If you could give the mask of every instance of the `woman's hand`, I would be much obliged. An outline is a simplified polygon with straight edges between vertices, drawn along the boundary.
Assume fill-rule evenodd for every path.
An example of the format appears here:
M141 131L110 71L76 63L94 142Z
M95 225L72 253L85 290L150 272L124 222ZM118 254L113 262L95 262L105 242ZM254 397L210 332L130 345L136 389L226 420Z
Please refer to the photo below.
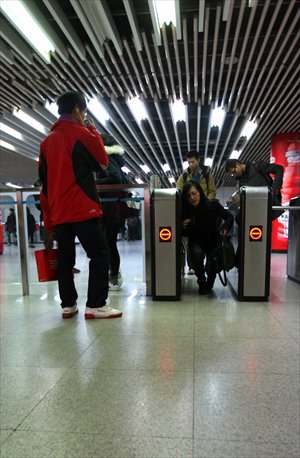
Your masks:
M187 229L186 228L190 222L192 220L190 219L185 219L184 221L183 219L182 226L183 224L183 229Z

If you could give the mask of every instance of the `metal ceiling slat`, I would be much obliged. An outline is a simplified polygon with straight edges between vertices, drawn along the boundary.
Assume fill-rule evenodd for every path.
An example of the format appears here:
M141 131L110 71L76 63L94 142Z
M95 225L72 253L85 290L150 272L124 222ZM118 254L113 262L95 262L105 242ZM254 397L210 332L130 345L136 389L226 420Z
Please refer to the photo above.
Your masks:
M169 136L164 119L164 117L162 114L160 106L158 102L157 96L155 96L154 99L154 103L163 131L168 144L169 148L172 158L175 170L177 169L177 166L174 154Z
M206 82L206 70L207 64L208 44L208 40L209 20L210 8L208 7L206 8L205 9L205 14L204 35L204 46L203 53L202 74L202 83L201 96L202 104L203 106L205 102Z
M55 57L56 59L65 70L70 79L72 79L75 85L75 87L78 87L83 94L88 93L89 93L89 88L87 85L85 78L81 76L75 65L72 61L72 65L69 60L68 64L65 64L60 57L60 56L56 55ZM77 78L74 77L76 76Z
M145 65L144 61L142 57L142 53L138 50L136 48L136 52L142 69L143 78L144 77L148 88L150 92L150 94L153 99L154 95L154 94L152 86L148 72Z
M239 59L237 68L235 72L235 77L229 98L228 105L228 109L230 110L235 94L235 90L238 80L245 55L245 51L248 43L250 33L256 12L257 2L257 0L256 0L251 8L250 18L247 22L247 28L245 34L243 38L243 44L240 55L239 54ZM232 109L235 113L236 109L236 108Z
M10 93L12 93L12 99L18 102L18 104L22 103L29 104L29 106L32 102L32 99L28 98L25 94L24 96L24 92L21 93L15 89L12 85L7 83L7 82L2 80L2 86L1 90L9 96L10 96Z
M145 49L148 59L150 67L151 75L153 77L157 93L157 94L160 99L162 98L159 84L154 66L154 65L150 50L146 34L142 30L142 36Z
M162 61L159 49L155 39L154 33L152 33L152 39L156 56L158 65L160 71L160 75L162 79L163 86L166 98L170 97L169 96L169 92L168 87L166 81L163 64Z
M186 91L188 103L190 103L191 99L190 84L190 77L189 58L188 43L187 24L187 20L185 16L184 16L182 22L183 20L183 35L184 55L185 68L186 76Z
M247 77L250 66L257 43L259 38L262 27L266 17L268 8L269 8L270 0L265 0L262 15L261 13L259 23L255 31L255 34L253 42L251 43L251 47L249 55L247 61L246 66L244 70L244 74L241 82L239 87L237 96L233 110L235 111L238 105L240 99L242 96L242 100L239 109L241 112L240 107L243 104L244 96L243 90L246 78Z
M224 90L223 92L221 106L225 106L226 104L227 93L229 82L232 77L232 70L234 62L236 51L237 46L240 35L240 31L243 18L245 10L246 5L243 1L239 10L239 14L237 24L235 25L235 29L234 38L230 55L230 59L228 67L227 75ZM224 68L225 60L225 54L222 54L222 60L221 58L222 66L222 73ZM218 89L217 93L216 100L218 100L219 89L220 87L218 82ZM230 20L231 22L232 9L230 12ZM225 41L228 42L228 36ZM228 22L227 25L228 28ZM223 50L224 53L224 47Z
M146 99L147 97L147 92L145 88L141 78L140 73L134 59L128 43L126 39L124 39L123 42L125 48L130 60L130 62L133 68L140 87L140 89L143 94Z
M211 104L213 97L212 93L213 89L213 83L215 75L216 58L218 42L218 38L220 25L221 9L221 5L217 5L215 20L215 28L213 42L213 49L211 62L210 79L208 97L208 103Z
M228 135L220 155L217 165L217 169L220 167L224 156L224 154L229 142L232 140L232 135L235 128L235 126L238 120L238 114L236 113L232 121Z
M182 154L181 149L177 127L177 123L176 123L173 115L172 104L172 100L170 96L168 102L170 114L173 126L173 128L177 145L178 150L181 162L183 162ZM178 165L176 165L176 168L178 168Z
M166 59L167 64L168 68L170 81L171 85L171 93L174 101L175 98L176 100L176 94L175 90L174 77L172 69L170 53L169 48L166 31L166 27L165 24L164 24L161 30L162 30L163 43Z
M263 56L273 27L278 15L282 2L282 0L277 0L276 6L271 19L269 23L264 37L263 42L260 46L259 53L256 59L255 64L248 82L247 83L247 87L243 95L243 100L240 107L240 111L242 112L248 96L250 90L253 91L253 86L252 88L253 81L260 73L258 69L260 62ZM248 103L246 110L245 110L248 114L249 105Z
M136 85L132 75L131 71L130 71L125 59L124 56L120 56L121 61L126 73L126 75L129 79L131 83L131 84L136 96L138 96L139 92ZM131 95L132 94L132 90L130 90Z
M180 63L179 53L178 44L176 33L176 30L173 24L171 25L172 31L173 44L175 55L176 65L178 81L179 91L179 98L181 99L184 97L183 96L182 75Z
M196 143L197 147L196 148L198 152L199 150L200 145L201 121L201 101L202 100L198 99L197 108L197 130Z
M123 4L126 12L127 18L129 22L133 35L133 39L135 47L137 51L142 51L142 40L139 26L135 12L132 0L123 0Z
M85 45L85 47L87 51L94 63L94 64L100 72L102 78L104 79L105 74L97 58L92 50L89 45ZM103 89L107 96L111 96L109 95L111 94L106 86L106 85L97 75L96 79L98 83Z
M199 35L198 28L198 17L195 15L193 19L193 46L194 54L193 52L194 68L194 102L196 103L198 99L198 84L199 86L198 77L198 58L199 54L198 49L198 33Z

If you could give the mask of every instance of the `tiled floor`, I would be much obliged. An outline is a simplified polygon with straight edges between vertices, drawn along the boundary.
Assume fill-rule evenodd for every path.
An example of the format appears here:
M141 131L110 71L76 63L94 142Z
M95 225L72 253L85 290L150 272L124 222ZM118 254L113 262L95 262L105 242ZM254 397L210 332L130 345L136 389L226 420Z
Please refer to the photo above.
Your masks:
M286 254L272 254L271 296L269 303L239 303L231 295L230 291L217 282L214 297L198 296L194 277L186 277L186 287L181 302L154 302L144 295L145 287L141 279L142 263L140 242L119 242L122 258L122 269L125 282L122 291L110 293L109 303L123 310L123 318L113 320L87 320L83 318L87 276L87 261L79 246L77 266L83 271L75 278L79 293L80 314L70 320L62 320L56 283L39 284L36 277L33 253L30 257L30 297L22 297L16 247L5 247L5 254L0 257L1 274L1 457L36 458L87 457L120 458L166 457L201 458L299 458L299 309L300 287L285 277Z

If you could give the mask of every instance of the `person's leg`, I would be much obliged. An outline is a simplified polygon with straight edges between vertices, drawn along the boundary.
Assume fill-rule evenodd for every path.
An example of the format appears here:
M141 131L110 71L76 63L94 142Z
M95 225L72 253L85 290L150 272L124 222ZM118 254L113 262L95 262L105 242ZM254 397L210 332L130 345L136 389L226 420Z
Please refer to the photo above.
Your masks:
M59 292L61 300L61 308L72 307L75 305L78 295L75 287L72 269L75 264L75 235L73 231L71 222L55 226L56 239L58 246L58 280Z
M206 262L207 282L206 287L207 291L209 291L213 288L216 276L212 260L214 256L215 251L215 247L207 252Z
M11 245L11 235L10 231L7 231L7 235L8 245Z
M110 277L114 277L118 275L120 268L120 257L119 252L117 246L117 241L119 226L110 226L105 228L105 232L106 234L109 252L109 263Z
M97 308L105 305L108 293L108 252L106 240L103 228L98 218L94 218L89 220L75 223L71 223L72 227L82 246L90 259L89 268L89 274L87 300L86 306L90 308ZM75 265L75 258L72 266Z
M200 244L196 242L189 242L188 246L190 251L191 256L194 270L198 280L197 280L199 287L199 293L200 293L204 292L206 284L206 280L204 266L205 253Z

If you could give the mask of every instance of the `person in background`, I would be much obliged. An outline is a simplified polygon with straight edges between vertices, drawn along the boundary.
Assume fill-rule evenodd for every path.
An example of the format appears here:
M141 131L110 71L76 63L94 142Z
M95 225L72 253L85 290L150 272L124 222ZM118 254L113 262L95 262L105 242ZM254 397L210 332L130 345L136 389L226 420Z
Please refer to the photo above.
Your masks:
M188 169L183 172L179 177L176 185L178 189L182 190L186 182L189 181L195 182L199 184L203 190L204 194L207 198L211 200L216 198L216 189L214 180L213 176L210 171L210 167L201 164L200 155L197 150L190 150L186 155L186 160L188 163ZM189 250L187 250L187 261L189 268L188 275L195 274Z
M43 213L45 229L56 237L58 248L58 282L63 318L71 318L78 312L77 303L78 294L75 287L72 269L75 264L76 251L74 238L78 238L89 259L89 275L85 318L89 319L114 318L122 316L122 312L106 305L108 293L108 251L103 228L100 220L102 213L93 174L107 168L108 160L102 138L96 129L92 120L85 118L87 107L85 97L80 92L68 92L61 95L57 100L59 119L54 123L48 136L41 142L39 160L39 176L41 183L40 201Z
M182 192L182 217L183 235L188 236L188 244L199 288L199 294L203 295L211 291L214 285L216 274L214 270L212 260L219 240L221 235L228 235L233 223L233 216L220 204L218 200L210 200L206 197L202 188L198 183L190 181L184 185ZM203 264L206 258L206 265ZM220 219L222 222L220 226Z
M17 245L16 226L16 219L14 207L9 209L9 214L6 221L5 225L5 229L7 233L8 241L8 245L10 246L12 242L15 245ZM11 236L13 236L12 238L11 240ZM13 242L12 240L13 238Z
M123 280L120 268L120 256L117 245L118 235L124 225L127 215L128 208L126 202L121 202L117 199L124 198L124 191L100 192L100 199L103 212L103 224L105 231L109 249L109 289L117 291L122 287ZM125 184L127 181L124 173L121 168L125 165L125 160L123 156L124 152L123 148L117 144L114 138L107 135L104 138L106 152L108 153L109 162L107 170L98 174L96 181L98 185L115 184ZM108 198L117 200L114 201L101 201Z
M249 162L243 163L236 159L228 159L225 163L225 169L226 173L230 173L239 182L239 186L264 186L268 185L281 202L281 192L284 170L284 169L281 165L268 163L263 161L255 162ZM274 180L270 175L274 175Z
M34 248L34 235L36 228L36 222L34 217L30 211L28 207L26 207L27 213L27 225L29 241L29 246L30 248Z

